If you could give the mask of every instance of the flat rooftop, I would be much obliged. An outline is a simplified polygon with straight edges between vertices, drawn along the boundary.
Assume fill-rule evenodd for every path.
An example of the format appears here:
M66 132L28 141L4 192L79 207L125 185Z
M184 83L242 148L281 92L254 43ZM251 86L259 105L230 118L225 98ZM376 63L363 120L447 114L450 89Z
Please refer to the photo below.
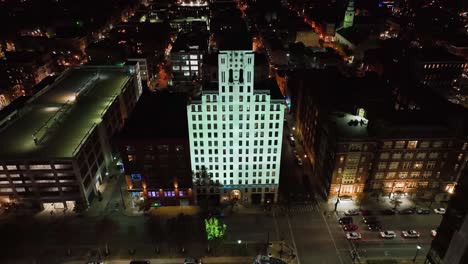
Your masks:
M125 67L90 67L72 68L55 80L49 89L44 90L22 108L18 117L10 121L10 124L0 131L1 144L0 151L0 159L33 159L56 158L70 158L74 156L81 146L81 144L95 125L101 123L102 115L131 78L132 74L127 71ZM35 136L40 143L36 144L33 138Z
M187 96L181 93L161 92L154 92L144 91L126 123L118 138L125 140L155 140L178 139L188 139L187 104Z
M369 136L367 131L368 119L347 113L341 112L334 112L329 115L329 119L336 128L337 134L338 137L351 138L365 138Z

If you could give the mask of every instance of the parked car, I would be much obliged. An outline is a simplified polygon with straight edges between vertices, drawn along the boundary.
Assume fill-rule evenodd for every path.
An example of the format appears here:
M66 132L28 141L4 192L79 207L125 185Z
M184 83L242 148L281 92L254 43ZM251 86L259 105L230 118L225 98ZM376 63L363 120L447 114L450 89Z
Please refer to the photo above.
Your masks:
M380 232L380 237L385 238L394 238L396 237L396 233L394 231L386 230L388 231L384 231Z
M360 212L362 216L369 216L373 215L373 212L369 210L361 210Z
M431 212L432 211L428 208L419 208L416 210L417 214L430 214Z
M363 217L363 219L364 223L368 224L367 223L377 222L377 218L373 216L367 216Z
M184 260L184 264L202 264L202 261L200 259L198 260L194 258L187 258Z
M433 229L434 230L430 230L432 231L430 232L432 237L436 237L437 233L437 230Z
M347 210L343 213L347 216L352 216L359 215L359 211L357 210L351 209L352 210Z
M382 210L381 213L383 215L392 215L396 214L395 210L391 209L384 209L386 210Z
M413 209L409 208L405 209L403 209L399 211L399 214L414 214L415 212Z
M370 223L366 226L368 226L368 230L373 231L377 231L382 229L382 228L380 224L381 223L376 222L374 223Z
M343 225L343 229L346 231L355 231L359 229L359 227L357 225L353 224L345 224L347 225Z
M289 139L290 145L293 147L295 147L295 141L294 137L290 136Z
M346 238L349 240L356 240L361 239L361 234L357 232L347 232L346 234Z
M439 214L445 214L446 210L445 208L436 208L435 210L434 208L434 213Z
M296 157L296 160L295 158L297 165L302 166L303 164L302 159L300 157Z
M406 238L418 238L420 235L417 231L413 230L406 230L401 232L402 236Z
M350 224L354 223L353 222L353 218L351 217L343 217L339 219L339 223L343 225Z
M134 260L129 263L131 264L150 264L150 261L144 260Z

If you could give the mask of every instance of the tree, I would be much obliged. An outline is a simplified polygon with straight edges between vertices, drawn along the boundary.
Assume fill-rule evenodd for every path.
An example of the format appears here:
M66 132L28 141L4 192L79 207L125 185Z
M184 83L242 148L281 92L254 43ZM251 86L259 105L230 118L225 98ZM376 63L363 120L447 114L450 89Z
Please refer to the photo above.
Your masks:
M75 202L75 206L74 206L73 210L76 214L80 214L84 213L87 209L88 208L86 204L83 201L79 200Z
M390 203L393 205L393 209L396 210L398 206L399 207L400 206L402 202L399 197L392 197L394 198L390 199Z
M170 231L171 236L170 237L172 241L173 242L184 251L184 249L183 242L187 239L185 239L189 233L190 235L192 224L192 218L189 216L184 214L180 214L176 217L172 218L167 221L168 228Z
M370 204L369 203L371 200L371 195L369 193L365 192L360 192L362 193L359 193L355 200L355 204L359 206L359 210L364 205Z
M108 241L118 230L120 227L118 223L114 220L110 218L107 215L100 220L96 223L95 229L97 237L102 241L100 242L104 242L106 247L106 255L108 255L109 254Z
M156 244L156 248L155 249L158 254L159 252L160 246L159 244L161 241L165 236L165 230L162 226L161 218L157 217L149 217L146 222L146 228L150 237L151 241Z
M219 241L223 238L225 234L227 229L227 225L221 222L218 218L212 217L211 217L204 220L205 226L205 230L207 238L208 244L208 251L210 251L210 243L214 242Z

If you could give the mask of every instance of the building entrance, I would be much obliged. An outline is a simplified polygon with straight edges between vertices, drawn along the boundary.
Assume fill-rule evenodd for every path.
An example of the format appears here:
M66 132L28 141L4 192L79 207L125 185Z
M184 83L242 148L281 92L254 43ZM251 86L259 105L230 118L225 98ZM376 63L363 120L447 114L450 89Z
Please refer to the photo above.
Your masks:
M232 192L231 190L230 196L230 200L240 200L241 198L241 192L238 190L233 190Z

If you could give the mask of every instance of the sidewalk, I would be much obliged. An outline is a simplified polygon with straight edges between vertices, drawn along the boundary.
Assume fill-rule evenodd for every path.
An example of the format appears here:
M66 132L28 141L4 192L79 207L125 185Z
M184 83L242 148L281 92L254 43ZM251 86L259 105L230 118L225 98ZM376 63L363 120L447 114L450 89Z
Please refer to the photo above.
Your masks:
M372 210L376 210L393 209L394 205L390 201L392 200L387 196L382 196L377 199L372 199L366 204L360 206L356 204L354 200L340 200L337 206L337 211L344 211L354 209L359 209L359 207L362 209ZM398 199L402 202L396 209L399 210L409 208L420 208L418 207L427 208L433 208L446 207L447 205L443 203L439 202L435 202L430 206L430 202L425 202L409 197L405 197ZM323 210L334 211L335 209L336 198L331 198L325 203L321 206Z
M254 257L206 257L202 259L203 263L212 264L225 264L229 263L238 264L252 264ZM153 258L149 259L144 259L150 261L151 264L180 264L184 263L184 258ZM111 264L124 263L129 263L134 259L108 259L105 263ZM83 260L79 261L72 261L64 262L64 264L82 264Z

